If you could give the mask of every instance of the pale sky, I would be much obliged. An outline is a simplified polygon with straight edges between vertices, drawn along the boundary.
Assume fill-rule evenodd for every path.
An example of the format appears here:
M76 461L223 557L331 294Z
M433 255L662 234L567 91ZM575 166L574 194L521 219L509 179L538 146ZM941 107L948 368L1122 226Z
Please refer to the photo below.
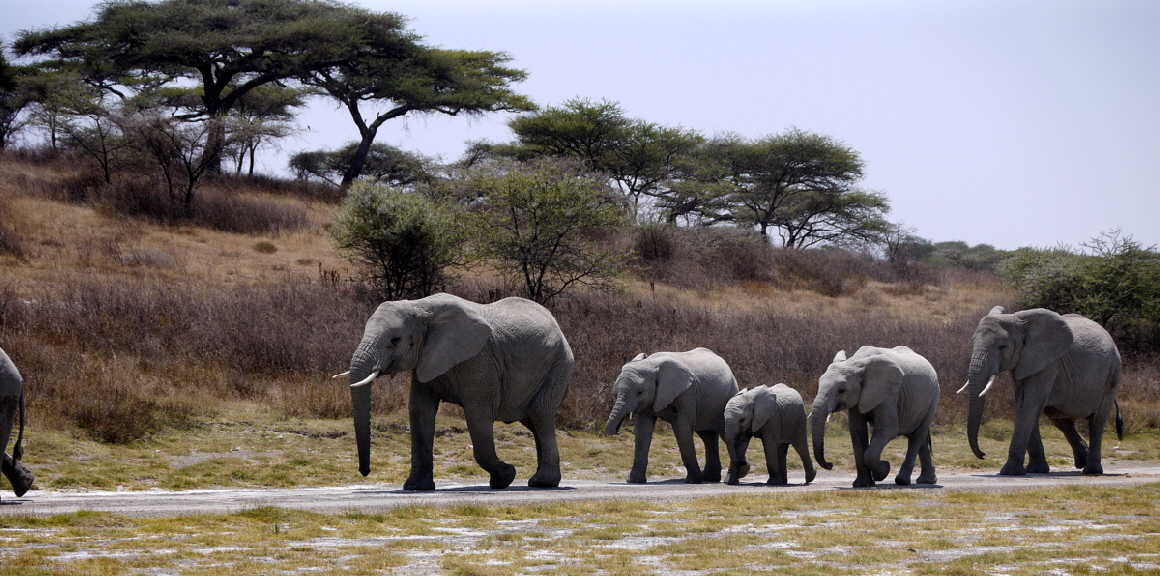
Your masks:
M410 16L412 28L440 47L506 51L530 77L515 88L542 105L558 105L574 96L618 102L631 117L713 133L733 131L751 139L795 127L835 137L861 153L866 165L865 187L886 193L892 204L891 219L934 241L957 240L1000 247L1075 245L1114 227L1147 245L1160 244L1160 2L1153 0L931 0L669 0L498 0L473 2L449 0L358 0L353 4ZM389 121L380 132L379 141L450 161L459 157L467 140L510 141L503 114L476 119L435 116ZM264 171L284 174L287 154L307 149L334 148L358 136L347 114L319 100L299 118L306 130L263 158ZM70 24L90 17L95 2L87 0L0 0L0 33L9 41L16 30Z

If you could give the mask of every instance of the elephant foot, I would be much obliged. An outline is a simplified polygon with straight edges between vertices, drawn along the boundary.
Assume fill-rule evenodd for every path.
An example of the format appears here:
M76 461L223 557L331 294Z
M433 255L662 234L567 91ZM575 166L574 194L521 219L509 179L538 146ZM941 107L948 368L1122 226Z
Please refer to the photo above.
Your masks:
M809 484L815 479L816 475L816 470L811 467L805 471L805 484Z
M16 496L21 497L30 489L34 481L34 475L19 460L12 460L6 455L4 455L3 466L3 475L7 477L11 483Z
M871 467L872 475L875 481L882 481L888 476L891 467L889 462L881 460Z
M899 486L910 486L911 482L909 475L904 477L905 476L901 475L896 476L895 480L895 484Z
M872 488L876 486L875 481L871 478L869 478L858 476L853 483L853 488Z
M531 477L528 482L528 486L534 488L554 488L558 487L561 480L561 474L558 467L549 467L537 470L536 474Z
M1027 471L1021 462L1012 461L1008 461L1002 468L999 473L999 475L1010 476L1019 476L1026 475Z
M1026 469L1027 473L1046 474L1050 472L1050 467L1046 461L1040 461L1038 462L1034 461L1030 462Z
M1094 462L1083 468L1083 474L1103 474L1102 466L1099 462Z
M739 479L734 473L730 473L727 478L726 485L739 485Z
M738 479L743 478L747 476L751 470L750 465L746 462L730 466L729 471L729 476Z
M1086 454L1076 454L1074 457L1074 467L1077 469L1086 469L1087 465L1088 459Z
M777 486L783 486L788 485L788 481L783 478L776 478L772 476L766 481L766 485Z
M491 489L506 489L512 482L516 475L516 468L509 464L501 462L497 471L491 473L490 482Z
M916 482L919 484L932 485L937 483L937 478L936 473L932 472L928 474L924 472L918 477Z
M431 476L421 477L412 475L405 482L403 486L403 490L416 491L431 491L435 490L435 485Z
M702 475L702 481L705 482L715 483L721 481L721 471L718 467L718 469L712 471L706 470Z
M700 484L704 482L704 477L700 471L689 471L684 481L687 484Z

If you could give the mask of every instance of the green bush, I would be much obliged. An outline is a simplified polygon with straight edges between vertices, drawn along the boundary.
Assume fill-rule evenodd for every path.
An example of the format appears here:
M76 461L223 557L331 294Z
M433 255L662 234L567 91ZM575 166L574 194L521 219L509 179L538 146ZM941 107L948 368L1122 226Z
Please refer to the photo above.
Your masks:
M331 231L339 250L360 269L361 278L381 300L415 299L430 295L452 281L448 269L460 261L464 237L452 207L431 200L419 194L359 180L353 185L335 218Z
M1102 234L1082 245L1088 251L1082 252L1066 247L1047 249L1023 248L1016 251L1001 267L1005 280L1020 292L1019 305L1027 308L1042 307L1061 313L1079 314L1095 320L1111 332L1121 347L1136 352L1155 352L1160 349L1160 255L1154 247L1144 247L1129 236L1121 236L1118 230Z

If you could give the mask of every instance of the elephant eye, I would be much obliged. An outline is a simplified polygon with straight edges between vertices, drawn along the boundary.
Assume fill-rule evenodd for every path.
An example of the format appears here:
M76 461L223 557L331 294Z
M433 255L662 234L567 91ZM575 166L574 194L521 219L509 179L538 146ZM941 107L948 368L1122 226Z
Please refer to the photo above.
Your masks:
M390 346L394 347L398 345L401 340L401 338L399 337L395 337L390 340Z

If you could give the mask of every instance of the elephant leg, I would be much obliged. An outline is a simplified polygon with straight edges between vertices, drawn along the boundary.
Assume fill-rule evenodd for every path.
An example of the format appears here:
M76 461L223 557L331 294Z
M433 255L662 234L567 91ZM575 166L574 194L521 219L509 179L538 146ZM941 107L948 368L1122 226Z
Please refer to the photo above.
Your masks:
M889 462L882 460L881 455L887 443L897 437L897 425L892 423L876 422L864 459L868 465L875 481L883 481L889 473L890 467Z
M854 488L875 487L875 482L865 457L869 441L869 435L865 418L862 414L855 409L849 409L848 414L849 432L850 432L857 473L857 476L853 484Z
M795 437L793 444L795 449L802 461L805 474L805 483L808 484L812 482L816 475L816 471L813 466L812 458L810 456L806 430L803 426Z
M1110 415L1110 410L1104 410L1097 413L1088 419L1089 429L1090 447L1088 451L1086 464L1083 469L1083 474L1102 474L1102 438L1106 423Z
M933 460L931 435L928 427L923 434L918 453L921 465L921 472L919 476L916 480L918 484L927 484L932 485L937 483L937 477Z
M31 487L34 481L34 475L20 461L11 459L6 453L2 453L3 461L0 469L5 477L7 477L12 484L14 492L17 497L22 497Z
M1087 465L1089 453L1087 444L1077 430L1075 424L1074 420L1063 418L1051 418L1051 422L1062 432L1072 448L1075 468L1082 469Z
M537 471L528 481L529 487L540 488L553 488L558 487L561 479L561 473L559 463L559 453L556 438L555 420L540 417L527 419L521 422L532 432L536 445L538 462Z
M697 434L701 439L705 448L705 464L702 471L703 482L721 482L721 466L719 450L719 434L711 430L706 431L698 431Z
M516 474L515 467L499 459L495 451L494 438L494 415L491 410L481 408L477 406L470 407L464 406L465 417L473 448L473 454L476 461L482 468L490 474L490 488L495 489L503 489L509 486L514 479Z
M635 437L634 462L627 483L646 483L646 475L650 446L656 422L656 418L654 414L638 413L635 418L634 433Z
M907 435L907 451L897 473L895 480L896 485L902 486L906 486L910 485L914 464L918 456L919 448L921 443L918 439L920 433L917 432ZM925 441L925 434L922 435Z
M704 478L698 462L691 421L677 420L672 425L683 464L686 468L687 472L685 483L698 484L703 482Z
M1045 474L1050 472L1050 467L1047 461L1041 435L1041 431L1037 420L1032 430L1031 436L1028 443L1028 463L1026 471L1029 473L1040 473Z
M763 439L763 446L765 450L769 477L766 484L773 485L783 486L788 484L788 477L786 461L786 456L788 449L788 444L782 444L775 438Z
M403 486L404 490L434 490L433 471L433 446L435 430L435 421L440 401L430 388L414 381L411 387L409 401L409 416L411 440L411 471Z
M1035 447L1030 445L1034 436L1038 438L1038 420L1043 411L1048 396L1043 385L1025 383L1016 388L1015 397L1015 422L1007 460L998 474L1003 475L1024 475L1029 471L1024 465L1024 460L1029 448L1034 451ZM1038 450L1042 451L1041 439ZM1046 468L1046 460L1041 463Z

